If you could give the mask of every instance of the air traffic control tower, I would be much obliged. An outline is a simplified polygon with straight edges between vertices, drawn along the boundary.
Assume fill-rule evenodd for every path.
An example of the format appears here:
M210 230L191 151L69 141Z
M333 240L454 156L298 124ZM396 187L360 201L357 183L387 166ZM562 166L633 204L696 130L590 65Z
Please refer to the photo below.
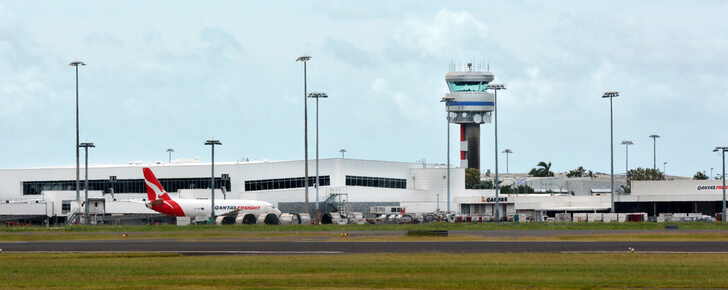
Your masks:
M480 125L484 123L490 123L495 107L495 95L486 91L488 84L494 80L494 75L488 71L472 71L472 63L468 63L465 71L455 71L451 65L451 71L446 74L445 78L450 91L443 99L446 105L446 110L448 113L448 119L450 123L460 124L460 150L461 168L475 168L480 170Z

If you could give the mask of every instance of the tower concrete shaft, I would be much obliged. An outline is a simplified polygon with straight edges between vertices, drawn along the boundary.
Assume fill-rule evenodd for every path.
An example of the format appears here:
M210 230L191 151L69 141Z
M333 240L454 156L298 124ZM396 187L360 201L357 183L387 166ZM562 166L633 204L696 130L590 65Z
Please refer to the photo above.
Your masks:
M473 168L480 169L480 124L466 123L460 125L461 129L461 167L466 168Z

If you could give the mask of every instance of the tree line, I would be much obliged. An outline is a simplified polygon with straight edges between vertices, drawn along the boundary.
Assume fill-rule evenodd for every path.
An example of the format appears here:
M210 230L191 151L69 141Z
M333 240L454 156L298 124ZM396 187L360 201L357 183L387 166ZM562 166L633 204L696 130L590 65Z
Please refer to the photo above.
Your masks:
M628 193L631 192L631 181L665 180L665 174L658 169L637 167L639 168L629 170L627 174L628 178L627 185L622 185L623 190ZM495 189L495 185L492 180L481 180L481 176L480 171L474 168L467 168L465 171L466 176L465 185L466 189ZM551 170L552 164L549 162L540 161L537 166L529 171L528 175L534 177L551 177L556 175ZM501 193L533 193L536 191L531 187L524 184L505 187L500 187L503 180L499 180L498 182ZM583 166L580 166L573 170L569 170L566 174L567 178L588 177L595 178L594 171L585 169ZM702 172L697 172L692 178L696 180L706 180L710 178ZM714 178L719 179L720 175Z

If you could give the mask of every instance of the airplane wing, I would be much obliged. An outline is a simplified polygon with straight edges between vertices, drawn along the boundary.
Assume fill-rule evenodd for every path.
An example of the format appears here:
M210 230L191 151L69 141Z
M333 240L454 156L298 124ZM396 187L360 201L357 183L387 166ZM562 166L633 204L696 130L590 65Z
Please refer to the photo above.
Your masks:
M240 209L236 209L222 214L218 214L217 216L233 217L237 217L240 211L241 211Z
M236 209L220 214L216 213L217 216L233 217L237 217L239 214L248 213L252 213L256 215L257 216L258 214L256 210L247 209L243 209L239 208L240 209Z

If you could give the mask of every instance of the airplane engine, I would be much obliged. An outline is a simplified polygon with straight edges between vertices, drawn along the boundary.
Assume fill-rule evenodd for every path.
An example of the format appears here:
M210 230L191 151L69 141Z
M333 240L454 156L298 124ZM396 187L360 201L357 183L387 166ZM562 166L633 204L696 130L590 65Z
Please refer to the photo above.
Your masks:
M294 224L298 224L300 223L298 214L284 213L280 216L279 220L279 224L284 225Z
M238 224L246 224L251 225L249 224L254 224L258 221L257 220L254 214L250 213L240 213L235 219L235 223Z
M333 219L331 214L330 213L326 213L321 216L320 224L331 224L333 223Z
M264 213L259 215L257 220L258 224L278 225L279 224L279 220L278 216L274 213Z
M299 213L298 215L300 224L305 225L310 225L312 224L312 220L310 214L308 213Z
M215 224L218 225L222 225L223 223L224 218L226 217L222 216L218 216L217 218L216 216Z
M235 219L234 217L224 216L217 216L215 222L218 225L230 225L235 224Z

